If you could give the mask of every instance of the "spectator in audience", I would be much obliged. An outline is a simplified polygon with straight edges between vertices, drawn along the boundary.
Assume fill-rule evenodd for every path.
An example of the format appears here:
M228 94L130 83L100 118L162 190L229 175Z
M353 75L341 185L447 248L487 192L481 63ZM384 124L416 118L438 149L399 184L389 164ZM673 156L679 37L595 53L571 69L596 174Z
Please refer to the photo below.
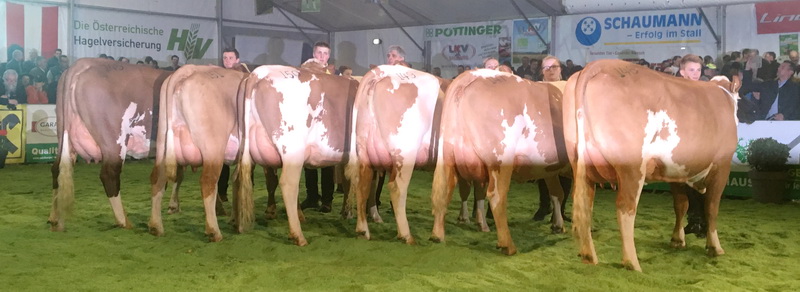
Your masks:
M38 82L47 83L47 66L46 68L47 61L44 57L38 56L34 61L36 65L33 69L30 70L29 75L31 76L34 83Z
M434 67L432 73L432 75L439 77L443 77L441 75L441 68L439 67Z
M490 57L488 58L486 58L483 63L483 67L486 69L497 70L499 66L499 62L497 59Z
M759 79L766 81L774 80L777 76L777 70L780 65L776 59L776 53L769 51L764 54L763 62L761 68L757 74Z
M108 55L107 54L106 58L113 61L116 59L112 56Z
M47 76L48 82L45 89L47 93L48 98L51 103L55 103L57 94L57 88L58 82L63 72L66 71L69 66L69 61L68 57L64 55L59 55L59 65L51 67L48 71Z
M6 70L14 70L18 75L24 73L23 70L24 56L22 50L15 50L12 54L12 60L7 63L6 66Z
M147 65L151 66L151 64L154 59L150 56L146 56L144 59L144 63Z
M26 95L27 101L26 99L27 104L48 104L49 102L46 92L44 90L44 81L40 81L32 80L31 76L27 75L22 75L21 82L25 89Z
M350 79L353 79L352 74L353 74L353 70L349 67L343 65L339 67L340 76L342 76L346 77Z
M800 78L800 55L797 50L792 50L788 53L789 59L789 61L793 64L795 68L794 77L796 77Z
M62 50L59 48L57 48L54 53L52 57L48 59L46 68L51 68L55 66L59 65L59 59L62 54Z
M124 57L119 57L118 61L126 63L130 63L130 60L128 58Z
M227 48L223 50L222 59L224 68L238 71L246 73L250 73L249 68L244 64L240 64L239 54L238 50L231 48ZM218 182L217 192L220 200L224 202L228 202L228 196L227 191L230 178L230 166L226 164L223 164ZM153 59L148 56L145 60L146 62L148 58Z
M24 61L23 66L23 72L17 72L20 74L29 74L30 70L31 70L36 67L36 63L35 61L38 56L39 58L38 52L39 51L35 49L31 49L29 52L29 56L28 56L27 60Z
M136 62L136 65L145 65L144 61L139 60L139 61Z
M150 66L155 69L160 69L157 61L156 60L152 60L150 63Z
M777 79L772 81L764 82L760 89L760 95L755 95L755 102L758 108L757 113L757 118L763 120L800 120L800 85L790 80L797 67L789 61L784 61L779 67L777 73Z
M180 60L179 56L175 55L172 55L170 59L171 63L172 64L168 67L165 67L164 70L171 71L175 71L181 67L179 64L179 60Z
M16 70L12 69L6 69L3 74L3 81L0 85L0 105L6 105L13 109L17 105L26 103L26 94L23 87L18 84L19 75Z
M532 74L531 75L530 79L534 81L542 81L542 75L541 71L542 67L541 68L540 60L533 57L530 61L530 69Z
M457 72L455 77L454 75L454 78L460 75L465 71L465 67L462 65L458 65L457 68Z
M531 71L530 64L530 58L526 56L521 58L521 63L523 64L516 69L515 74L521 77L523 77L527 75L533 75Z

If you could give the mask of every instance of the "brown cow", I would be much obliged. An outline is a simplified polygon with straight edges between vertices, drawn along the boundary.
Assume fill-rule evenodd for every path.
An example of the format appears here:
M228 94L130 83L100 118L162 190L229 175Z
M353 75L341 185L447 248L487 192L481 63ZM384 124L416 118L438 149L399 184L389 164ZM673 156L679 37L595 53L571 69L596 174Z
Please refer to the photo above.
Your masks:
M65 227L65 217L72 208L74 202L73 165L77 154L89 162L102 162L100 177L114 213L117 225L126 228L132 227L124 211L120 195L120 174L127 154L135 158L144 158L149 154L154 102L157 98L162 83L171 72L104 59L79 59L63 75L59 81L58 86L56 111L57 115L57 130L59 142L59 152L52 167L53 183L53 206L48 220L53 231L63 231Z
M351 139L356 151L351 151L346 173L353 185L357 200L357 219L356 232L366 239L370 238L366 217L366 206L368 197L372 194L372 180L374 171L387 171L392 203L398 228L398 238L410 244L414 243L414 239L410 232L406 215L406 200L408 187L414 168L432 163L435 149L438 125L434 126L434 113L438 103L444 95L440 88L444 84L433 75L402 66L392 65L383 65L370 70L362 79L356 97L353 112L353 126L351 132ZM373 206L370 211L374 214L378 213Z
M201 181L201 190L206 216L206 232L212 242L222 240L216 217L217 185L223 163L230 163L235 161L239 152L240 132L237 115L240 111L237 96L240 84L247 75L241 72L213 66L184 65L168 78L161 91L159 127L156 149L156 162L151 174L152 196L152 209L149 227L153 234L162 235L164 231L161 216L161 201L167 180L175 181L178 165L202 166Z
M565 136L569 158L573 168L574 177L573 230L580 246L579 254L584 262L594 264L598 262L591 236L591 216L594 194L594 184L609 182L617 185L617 215L623 246L623 265L634 270L641 271L634 245L634 222L639 198L644 182L661 181L673 183L675 223L671 241L674 247L685 247L685 234L680 224L688 206L687 197L681 190L684 183L706 195L705 208L708 224L706 248L711 256L724 254L717 235L716 222L720 197L728 177L732 157L737 144L736 106L739 84L738 77L731 81L716 79L711 82L698 82L670 76L627 62L616 60L602 60L588 64L585 69L571 77L565 90L564 105Z
M235 224L240 231L250 228L253 221L252 210L253 202L250 171L255 163L262 166L283 168L279 182L289 222L290 238L299 246L308 244L301 231L297 197L300 177L303 167L323 167L339 164L349 149L347 134L349 116L358 82L344 77L318 73L314 71L285 66L260 66L253 71L247 81L243 92L244 112L240 115L242 127L242 154L237 167L234 215Z
M567 159L559 147L562 136L559 112L551 110L551 105L560 99L561 92L551 84L535 83L508 73L484 69L466 72L455 79L448 89L442 111L441 134L432 192L434 224L431 240L438 242L444 240L444 219L457 177L479 182L489 198L498 234L498 245L506 255L514 254L516 250L508 229L506 212L507 194L512 177L524 181L537 178L544 178L551 192L555 215L552 227L554 232L563 232L563 222L559 205L563 197L558 178L558 174L568 169Z

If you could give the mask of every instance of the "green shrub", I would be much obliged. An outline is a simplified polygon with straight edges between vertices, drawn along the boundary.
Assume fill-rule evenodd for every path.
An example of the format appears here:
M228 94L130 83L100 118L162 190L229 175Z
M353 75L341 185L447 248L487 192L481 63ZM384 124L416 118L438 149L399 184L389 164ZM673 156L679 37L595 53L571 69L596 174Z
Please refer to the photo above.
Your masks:
M785 144L779 142L772 138L759 138L751 142L747 148L746 157L751 169L759 171L785 171L787 168L787 162L790 155L789 152L789 147Z

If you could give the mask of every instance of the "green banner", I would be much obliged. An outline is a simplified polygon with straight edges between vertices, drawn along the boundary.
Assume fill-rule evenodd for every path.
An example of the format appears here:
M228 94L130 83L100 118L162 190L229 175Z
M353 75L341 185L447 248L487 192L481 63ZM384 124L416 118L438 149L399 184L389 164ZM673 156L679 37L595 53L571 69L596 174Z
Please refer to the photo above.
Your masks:
M28 163L50 163L55 161L56 156L58 148L58 143L45 143L43 144L26 144L26 149L25 162Z

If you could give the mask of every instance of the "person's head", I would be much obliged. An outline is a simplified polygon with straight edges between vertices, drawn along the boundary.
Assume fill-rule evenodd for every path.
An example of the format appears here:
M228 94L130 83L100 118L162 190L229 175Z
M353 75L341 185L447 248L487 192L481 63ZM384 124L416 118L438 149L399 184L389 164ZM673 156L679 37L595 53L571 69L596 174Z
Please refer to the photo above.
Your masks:
M789 59L792 63L797 64L798 64L798 61L800 61L800 55L797 50L793 50L789 52Z
M104 53L100 53L102 54L99 54L98 58L102 58L107 59L107 55Z
M498 69L498 71L509 73L512 73L513 75L513 69L512 71L511 66L505 63L504 64L499 66Z
M681 58L680 67L680 73L682 77L688 79L696 81L699 80L702 73L702 60L699 56L692 54L688 54Z
M539 67L540 63L539 59L533 58L530 60L530 64L531 68L535 68L534 69Z
M114 60L116 59L112 56L108 55L107 58L108 59L113 61Z
M327 42L321 41L314 43L313 52L313 57L315 58L323 64L327 64L330 57L330 46Z
M21 87L26 87L32 84L31 82L31 78L29 75L25 74L24 74L20 76L19 77L19 85L23 86Z
M62 55L60 56L59 57L59 65L60 65L62 69L64 69L68 68L69 64L69 59L67 56L63 55Z
M703 57L703 63L705 64L709 64L713 63L713 57L709 56L711 55L707 55Z
M751 49L746 48L741 51L741 56L745 62L746 61L750 59L749 58L753 55L751 55Z
M392 65L393 65L401 61L405 61L405 51L400 46L396 45L392 45L391 47L390 45L387 55L387 64Z
M571 59L567 59L569 60L566 60L566 67L571 68L575 65L574 64L572 60Z
M40 55L38 55L38 50L34 49L31 49L29 52L29 56L28 60L34 61L33 60Z
M498 60L490 57L491 58L486 58L483 63L483 67L487 69L496 70L498 69L499 65L500 65Z
M171 58L171 63L173 67L177 67L179 64L179 60L180 60L179 56L175 55L172 55Z
M14 60L18 61L19 62L23 61L24 57L22 50L15 50L12 54Z
M529 66L530 60L530 58L526 56L525 56L521 58L521 62L523 66Z
M140 60L135 63L138 65L144 65L145 64L144 61L142 61Z
M151 64L153 60L154 59L150 56L146 56L144 60L145 63L147 64Z
M465 71L465 67L462 65L458 65L457 68L457 75L459 75Z
M465 71L467 70L471 70L473 68L469 65L466 65L465 67L464 65Z
M434 67L432 73L434 76L441 77L441 68L439 67Z
M797 68L797 65L792 63L791 61L784 61L779 67L777 73L778 80L784 81L787 80L792 77L792 76Z
M55 51L53 56L56 57L56 58L61 56L62 54L62 50L59 48L58 47Z
M731 53L731 61L737 62L741 61L742 53L738 51L735 51Z
M223 62L224 68L228 68L228 69L232 68L241 61L239 59L239 51L233 48L227 48L223 50Z
M46 69L47 63L47 59L41 56L39 56L35 58L34 61L37 67L43 70Z
M765 58L768 62L772 62L776 60L776 56L775 52L769 51L764 54L764 60Z
M681 62L681 56L677 56L677 55L671 59L672 65L673 66L679 66L679 65Z
M342 65L344 66L340 66L339 69L340 75L348 78L352 78L353 71L350 67L346 66Z
M118 61L126 63L130 63L130 60L128 58L124 57L119 57Z
M3 82L7 90L12 90L16 88L18 79L18 74L15 70L11 69L7 69L3 74ZM4 93L0 93L1 94L6 94Z
M542 61L542 71L543 81L549 81L549 82L562 80L562 72L560 64L560 60L554 56L546 56Z
M157 61L156 60L152 60L150 64L152 68L157 69L159 69L159 66Z

